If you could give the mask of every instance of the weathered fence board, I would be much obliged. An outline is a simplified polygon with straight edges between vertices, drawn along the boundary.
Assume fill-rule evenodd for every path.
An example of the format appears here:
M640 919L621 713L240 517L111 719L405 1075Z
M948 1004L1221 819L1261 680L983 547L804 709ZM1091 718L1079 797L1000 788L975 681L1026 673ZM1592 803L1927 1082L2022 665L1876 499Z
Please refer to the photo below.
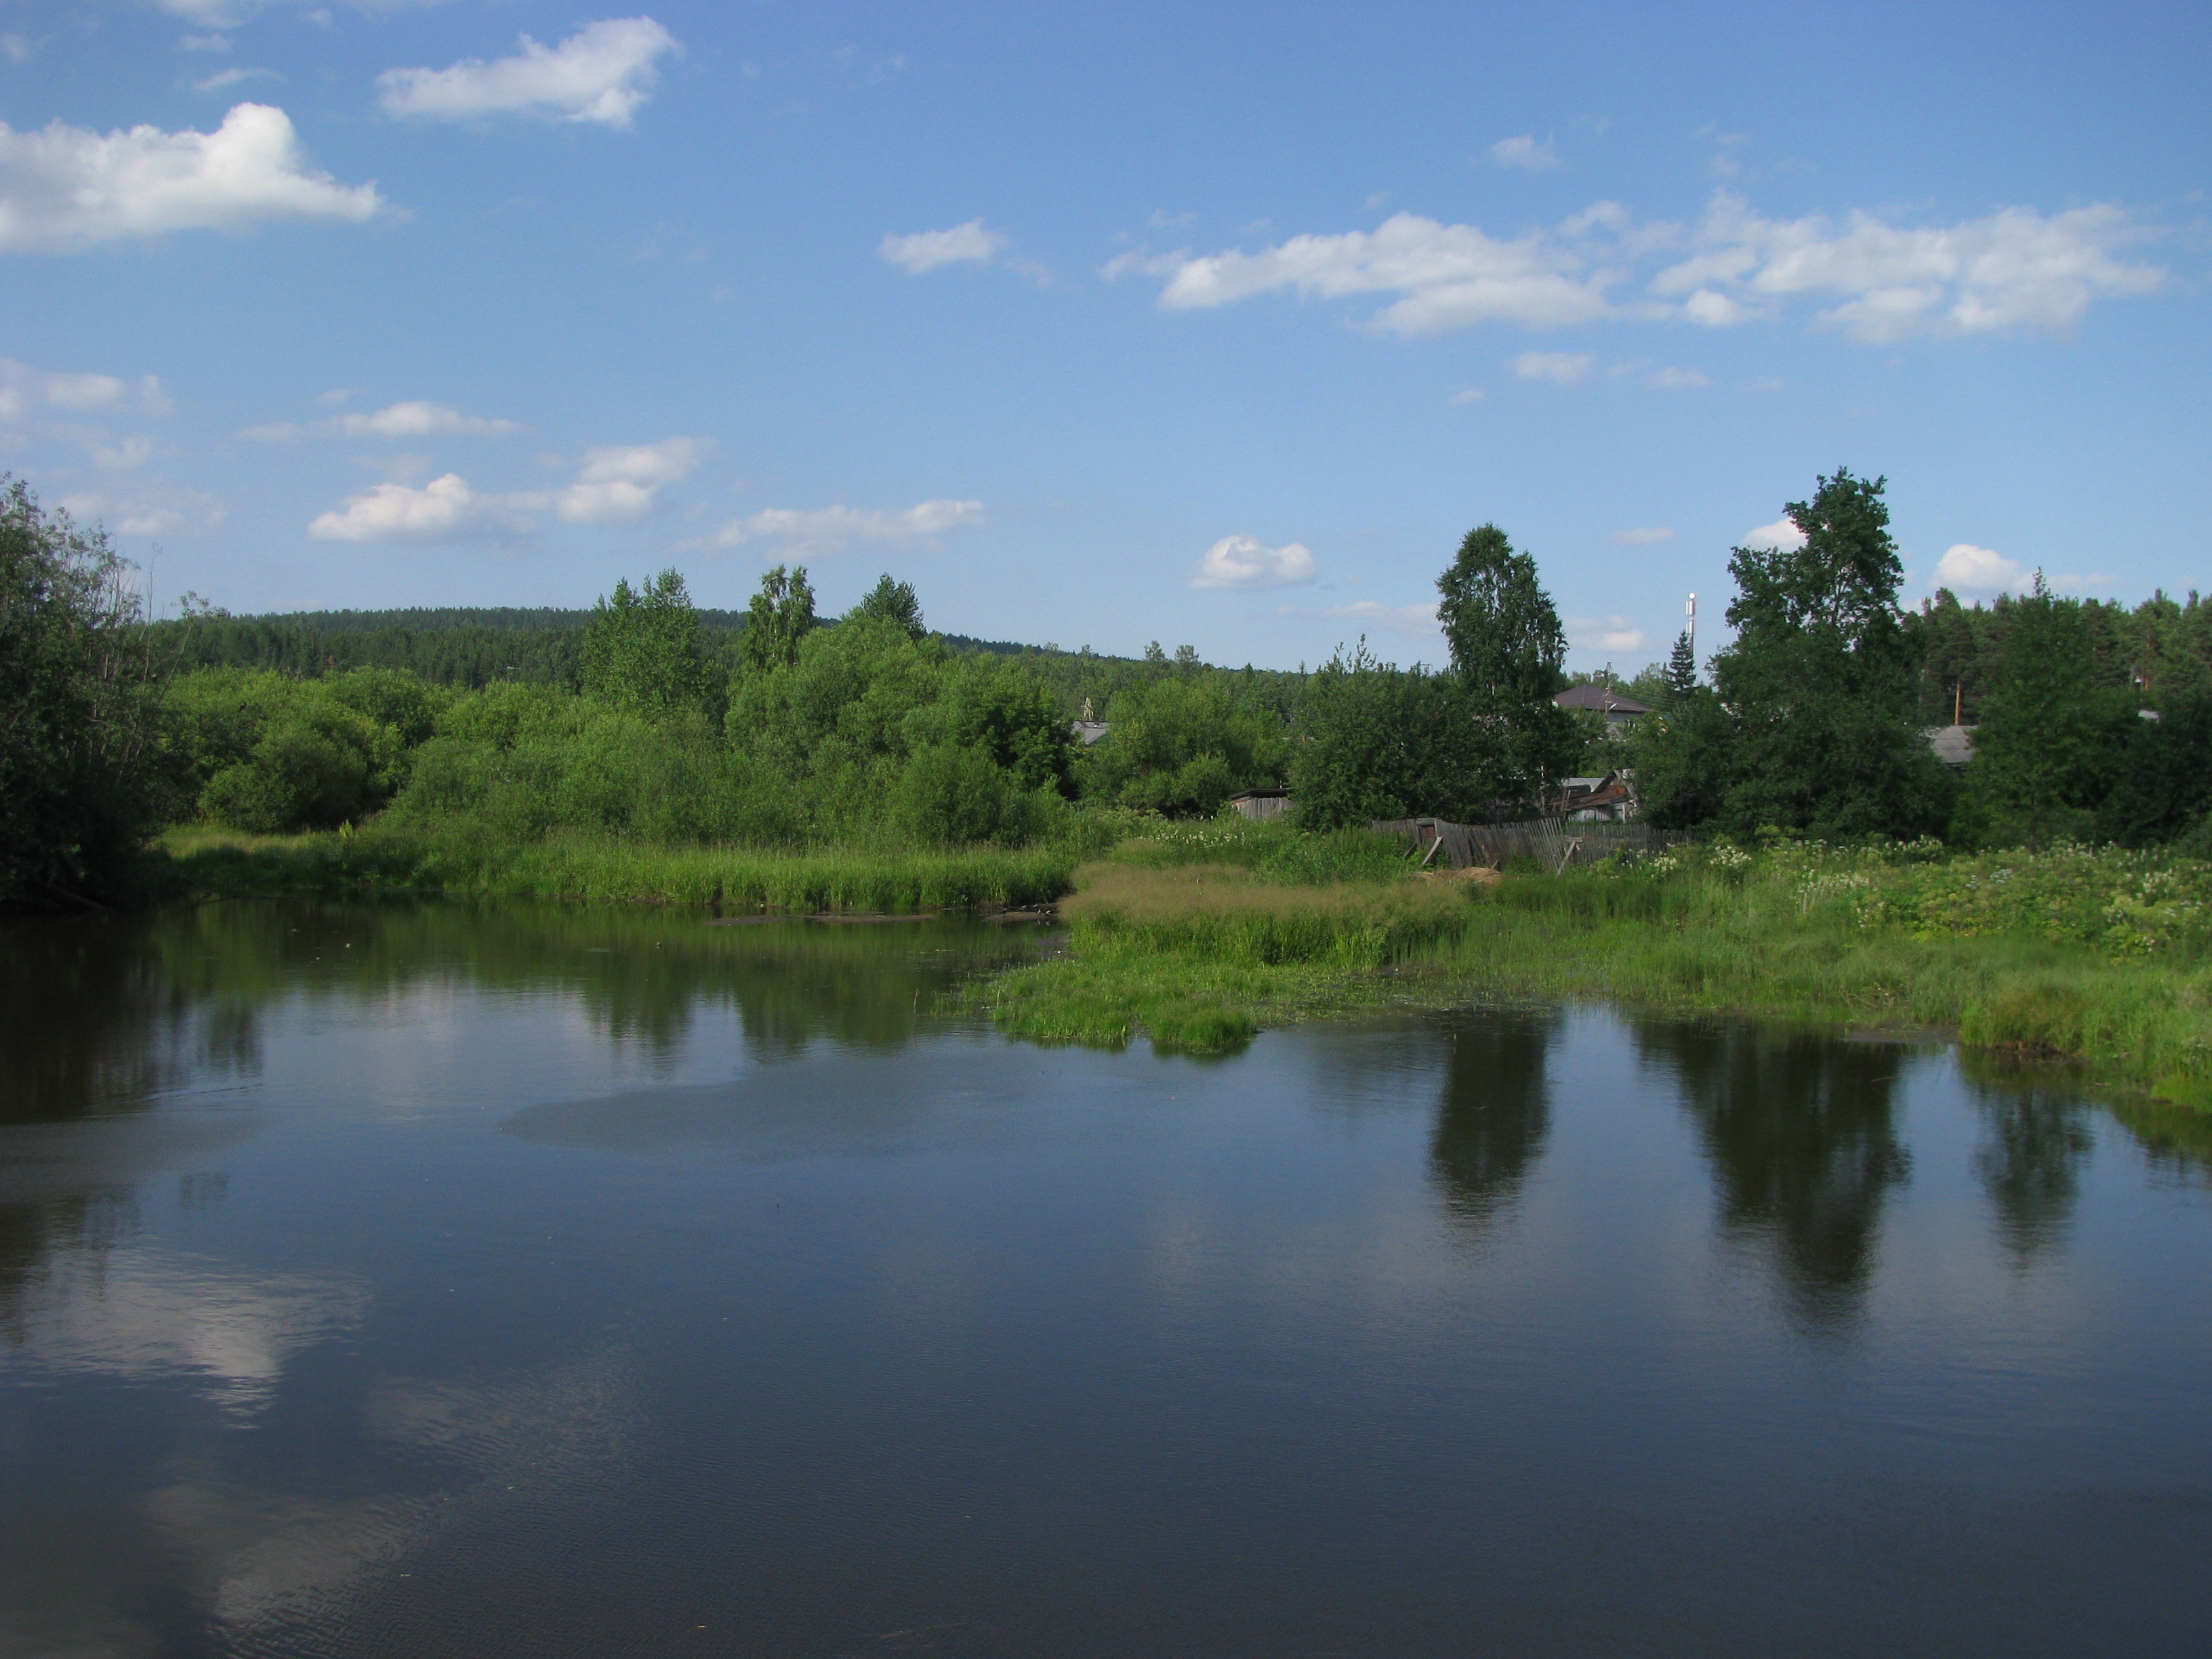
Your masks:
M1370 828L1376 833L1404 836L1410 854L1425 863L1441 863L1457 869L1477 866L1499 869L1516 859L1531 858L1556 872L1572 864L1589 864L1620 851L1652 852L1690 841L1687 834L1659 830L1636 823L1571 823L1555 817L1504 823L1467 825L1435 818L1376 821Z

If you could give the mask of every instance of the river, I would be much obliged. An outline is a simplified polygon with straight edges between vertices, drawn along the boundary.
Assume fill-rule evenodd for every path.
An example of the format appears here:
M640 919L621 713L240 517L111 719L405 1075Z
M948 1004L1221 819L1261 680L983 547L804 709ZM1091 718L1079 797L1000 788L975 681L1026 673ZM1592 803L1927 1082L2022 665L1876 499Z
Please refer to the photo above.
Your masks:
M0 928L0 1652L29 1656L563 1656L2203 1655L2212 1642L2212 1136L2182 1114L2098 1103L2060 1075L1976 1063L1941 1043L1856 1041L1592 1007L1492 1007L1273 1031L1225 1057L1038 1048L1000 1039L945 995L978 972L1059 946L1019 923L710 926L699 912L258 902Z

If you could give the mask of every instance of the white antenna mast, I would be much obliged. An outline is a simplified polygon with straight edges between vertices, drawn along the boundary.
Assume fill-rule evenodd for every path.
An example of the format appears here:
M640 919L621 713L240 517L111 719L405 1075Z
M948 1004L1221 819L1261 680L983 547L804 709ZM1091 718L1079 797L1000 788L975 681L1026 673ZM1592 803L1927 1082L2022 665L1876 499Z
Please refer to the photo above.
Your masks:
M1697 600L1695 593L1692 592L1688 596L1686 606L1687 626L1686 629L1694 676L1696 661L1696 628Z

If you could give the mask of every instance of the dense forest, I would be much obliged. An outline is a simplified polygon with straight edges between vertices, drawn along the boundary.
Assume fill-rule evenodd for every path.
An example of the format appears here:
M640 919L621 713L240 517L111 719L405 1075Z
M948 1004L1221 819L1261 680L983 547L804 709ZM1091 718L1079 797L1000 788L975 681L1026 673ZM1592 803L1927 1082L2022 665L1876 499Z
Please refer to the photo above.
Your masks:
M1125 659L931 633L914 589L888 576L842 618L818 617L805 570L770 570L744 613L695 608L676 571L617 586L592 610L429 610L236 617L195 602L180 620L144 623L123 564L100 533L48 514L16 483L0 506L0 887L15 903L116 893L149 833L184 823L265 835L381 822L507 842L572 832L676 844L1020 844L1066 836L1102 811L1206 817L1240 788L1289 785L1301 825L1322 830L1423 812L1468 821L1541 815L1565 775L1626 770L1652 823L1728 836L1940 837L1969 848L2089 838L2212 851L2212 607L2158 595L2134 608L2033 591L1982 608L1944 594L1908 610L1881 481L1839 471L1790 508L1802 547L1735 550L1731 641L1701 664L1686 642L1622 685L1655 708L1625 741L1552 701L1566 684L1564 631L1534 562L1493 525L1471 531L1437 581L1448 665L1401 670L1354 643L1310 672L1208 665L1188 646ZM1928 733L1956 714L1975 730L1977 757L1960 776L1935 758ZM1071 729L1086 709L1111 730L1088 746Z

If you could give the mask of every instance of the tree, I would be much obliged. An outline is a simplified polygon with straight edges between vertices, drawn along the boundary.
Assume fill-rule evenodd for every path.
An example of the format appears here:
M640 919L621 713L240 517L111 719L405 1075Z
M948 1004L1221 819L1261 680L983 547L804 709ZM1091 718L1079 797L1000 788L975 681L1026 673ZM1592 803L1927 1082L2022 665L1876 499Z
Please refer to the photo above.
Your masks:
M887 572L881 576L878 584L843 617L846 622L871 619L884 622L898 627L917 641L927 636L922 611L911 583L896 582ZM804 569L798 574L803 583Z
M1483 730L1471 714L1457 678L1380 664L1368 651L1364 638L1348 658L1340 650L1316 673L1301 703L1293 732L1290 780L1300 827L1323 830L1364 825L1372 821L1431 815L1461 820L1486 816L1494 795Z
M1127 686L1115 696L1108 710L1111 730L1085 757L1086 793L1120 805L1152 809L1173 816L1211 816L1232 793L1244 787L1276 785L1281 781L1285 751L1279 721L1272 711L1238 701L1228 675L1172 676Z
M764 672L797 663L800 642L817 626L813 594L804 566L787 573L780 564L763 575L760 589L750 601L746 629L739 645L740 670L750 672Z
M81 530L64 514L46 514L25 484L0 477L0 904L33 906L106 896L121 886L162 805L155 749L156 714L138 599L127 586L128 563L112 550L102 530Z
M1556 611L1538 579L1534 558L1514 550L1503 530L1487 523L1467 534L1451 566L1438 578L1438 617L1469 714L1487 734L1492 757L1490 768L1500 805L1526 805L1549 793L1578 752L1578 737L1570 716L1552 701L1565 683L1562 667L1566 646Z
M1726 615L1737 637L1713 659L1716 690L1729 725L1723 753L1714 756L1723 791L1716 817L1739 835L1772 826L1846 839L1873 834L1907 836L1940 830L1948 818L1951 780L1925 744L1918 719L1918 650L1896 602L1902 574L1882 495L1887 480L1858 478L1841 469L1820 479L1813 501L1789 503L1787 515L1802 539L1797 547L1734 549L1729 566L1739 590Z
M2094 642L2084 605L2051 595L2039 570L2031 593L2012 605L2011 627L2002 667L1987 698L1968 775L1968 803L1982 839L2023 836L2031 849L2039 848L2057 831L2086 830L2086 811L2102 798L2115 761L2131 735L2135 699L2124 690L2099 690L2095 684Z
M625 580L618 580L611 596L600 598L586 626L580 652L583 690L620 709L651 719L663 719L682 709L696 709L706 702L707 681L699 652L697 618L679 573L670 568L634 592Z
M1664 675L1665 693L1663 701L1666 705L1680 704L1689 697L1698 687L1697 666L1691 636L1686 629L1680 634L1670 654Z

